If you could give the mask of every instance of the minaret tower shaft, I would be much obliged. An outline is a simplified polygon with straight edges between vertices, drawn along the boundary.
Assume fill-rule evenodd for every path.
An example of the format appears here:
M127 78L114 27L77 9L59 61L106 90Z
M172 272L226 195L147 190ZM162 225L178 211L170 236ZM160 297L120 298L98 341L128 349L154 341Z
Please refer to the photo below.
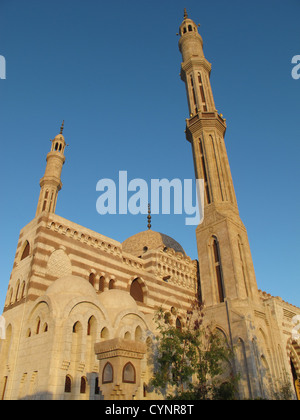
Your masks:
M185 10L184 20L180 27L180 35L179 48L183 58L181 69L181 79L185 82L189 109L189 118L187 121L187 138L192 144L195 166L196 178L205 180L205 204L217 203L226 203L232 205L232 211L238 212L237 203L225 146L224 141L224 137L226 130L226 120L216 111L210 80L211 65L206 59L203 52L203 41L198 31L198 27L193 20L189 19Z
M196 232L199 261L201 292L203 300L207 306L212 306L223 302L227 299L245 299L258 300L258 292L250 249L246 230L240 218L224 138L226 130L226 121L223 116L216 111L210 80L211 65L204 56L203 47L203 41L198 31L198 27L193 20L189 19L185 9L184 19L179 29L179 49L182 55L181 78L185 83L189 108L189 117L186 121L186 138L191 143L195 170L196 179L204 179L204 222L197 227Z
M43 177L40 181L40 187L41 187L39 199L37 207L36 216L43 212L55 213L56 206L58 193L62 187L61 176L62 168L65 162L65 158L64 153L66 145L65 139L63 135L64 121L63 122L59 134L52 140L52 144L51 149L47 156L47 163L45 173Z

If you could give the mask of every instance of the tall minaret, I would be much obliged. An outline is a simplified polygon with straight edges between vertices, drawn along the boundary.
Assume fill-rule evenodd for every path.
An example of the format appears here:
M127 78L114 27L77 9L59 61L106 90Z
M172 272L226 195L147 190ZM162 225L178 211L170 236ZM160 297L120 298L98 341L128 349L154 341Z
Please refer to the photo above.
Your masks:
M40 181L40 185L41 189L36 214L36 216L45 211L49 213L55 213L55 211L58 193L62 188L61 175L63 165L65 161L64 151L66 146L65 140L63 134L64 124L64 120L59 133L52 141L51 149L47 156L47 163L45 172L44 176Z
M210 80L211 64L206 60L203 50L203 41L198 31L198 27L193 20L189 19L185 8L184 19L179 30L179 47L183 60L181 67L181 79L185 82L189 109L189 117L186 121L186 136L192 147L196 179L204 179L205 191L204 222L196 228L196 234L199 260L200 278L202 298L208 307L223 302L227 299L257 299L258 293L250 249L246 230L240 218L228 159L224 139L226 128L226 122L223 116L216 111Z

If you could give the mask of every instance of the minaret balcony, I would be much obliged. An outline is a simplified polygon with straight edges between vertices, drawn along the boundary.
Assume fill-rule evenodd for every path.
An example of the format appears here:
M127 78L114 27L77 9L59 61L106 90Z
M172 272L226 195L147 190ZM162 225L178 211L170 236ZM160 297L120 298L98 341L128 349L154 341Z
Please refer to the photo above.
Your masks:
M226 120L221 113L220 115L216 109L214 112L208 111L210 112L203 112L199 111L197 114L193 115L188 119L186 119L186 127L187 141L191 141L190 136L197 133L197 132L201 131L205 128L212 128L214 127L219 129L222 133L224 135L226 131Z

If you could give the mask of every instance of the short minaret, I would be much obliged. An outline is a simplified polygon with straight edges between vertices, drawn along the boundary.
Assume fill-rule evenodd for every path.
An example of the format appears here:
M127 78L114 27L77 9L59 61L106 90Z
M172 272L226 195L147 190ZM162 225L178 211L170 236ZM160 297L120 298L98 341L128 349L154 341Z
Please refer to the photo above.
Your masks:
M47 156L47 163L45 172L44 176L40 181L40 185L41 189L37 209L36 216L45 211L49 213L55 213L55 211L58 193L62 188L61 175L63 165L65 161L64 150L65 152L66 143L63 134L64 125L64 121L63 121L60 132L52 141L52 146L50 151Z

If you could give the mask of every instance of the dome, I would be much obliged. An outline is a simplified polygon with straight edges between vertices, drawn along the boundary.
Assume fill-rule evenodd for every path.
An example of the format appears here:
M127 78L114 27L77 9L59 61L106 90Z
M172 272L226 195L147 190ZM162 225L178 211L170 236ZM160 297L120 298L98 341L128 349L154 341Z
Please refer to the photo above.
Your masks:
M46 291L46 295L73 295L88 296L95 297L96 293L92 285L86 280L78 276L68 275L69 276L62 277L55 281Z
M126 310L137 310L137 306L136 302L131 295L127 292L120 290L116 289L112 289L104 292L99 295L98 299L107 310L113 313L119 313Z
M186 256L185 252L180 244L172 238L164 234L149 229L149 230L138 233L132 236L127 239L122 243L123 251L124 251L138 257L140 256L148 250L152 250L162 248L172 248L175 252L179 252Z
M63 135L62 134L58 134L56 135L54 140L65 141L65 139Z

